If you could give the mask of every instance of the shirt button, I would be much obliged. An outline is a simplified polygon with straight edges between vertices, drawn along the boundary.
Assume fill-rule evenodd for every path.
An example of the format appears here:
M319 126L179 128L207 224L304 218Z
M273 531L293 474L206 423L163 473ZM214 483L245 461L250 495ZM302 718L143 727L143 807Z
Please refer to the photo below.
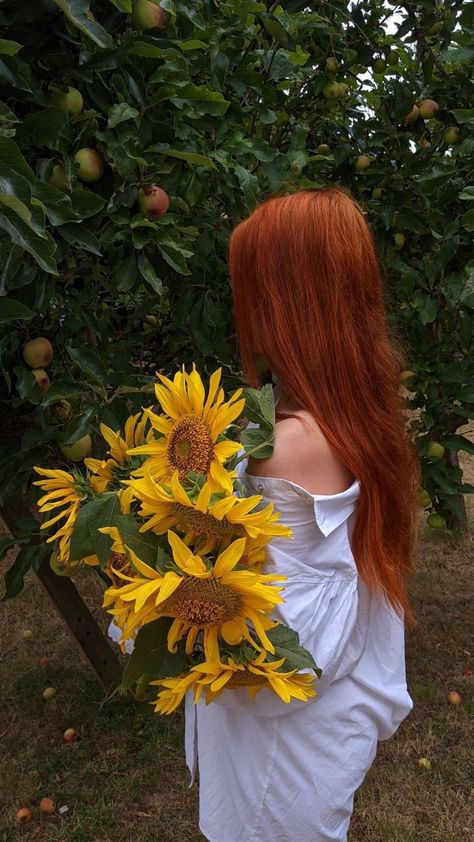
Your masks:
M258 484L257 486L258 490L263 491L263 486L262 484Z

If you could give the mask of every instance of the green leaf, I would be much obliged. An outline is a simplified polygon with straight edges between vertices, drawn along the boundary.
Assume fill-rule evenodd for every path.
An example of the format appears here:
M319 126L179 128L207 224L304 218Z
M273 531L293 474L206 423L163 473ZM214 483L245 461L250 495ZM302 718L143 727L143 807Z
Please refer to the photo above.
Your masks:
M130 106L126 103L121 103L119 104L113 105L109 112L107 125L109 129L114 128L121 123L135 118L139 116L139 111L135 108Z
M178 643L176 654L168 652L167 639L168 633L172 623L172 619L164 617L144 625L138 632L134 649L126 665L122 681L123 692L135 684L144 673L155 679L178 676L185 671L188 665L183 642Z
M82 226L76 223L68 223L61 226L58 231L63 238L69 243L83 248L84 250L89 252L98 256L102 256L100 249L100 242L92 233Z
M12 241L24 250L31 254L40 267L50 274L58 275L55 259L53 256L56 250L56 244L52 237L47 233L44 237L39 235L32 229L31 224L26 223L13 211L6 208L0 216L0 228L3 228L9 235Z
M474 186L466 186L461 192L458 197L460 200L469 201L474 201Z
M91 427L91 419L96 413L96 408L95 404L84 405L83 403L81 414L72 419L63 429L61 439L61 444L69 447L89 432Z
M242 431L240 438L241 443L247 454L253 457L263 459L268 458L272 455L274 447L274 433L261 428L254 428Z
M27 115L23 118L23 122L17 133L17 138L20 143L33 147L37 146L42 147L46 147L55 150L60 149L60 134L68 124L68 116L65 111L55 107L50 107Z
M169 557L164 551L160 544L160 540L158 536L151 532L139 532L139 526L136 521L132 516L124 515L119 510L110 524L117 528L123 541L124 545L134 552L140 560L147 564L154 569L164 573L168 569Z
M5 297L0 298L0 323L9 323L18 320L29 320L35 317L35 313L23 304L13 299Z
M169 99L178 107L182 107L186 103L192 103L193 110L202 115L208 114L216 116L222 116L228 109L230 102L226 100L221 92L208 89L203 86L199 86L189 83L179 87L175 85L163 85L156 96L157 102Z
M182 252L176 247L170 244L159 242L157 244L161 254L166 263L178 273L182 275L190 275L191 273L186 264L185 258Z
M90 0L54 0L72 24L93 41L101 48L109 48L113 46L113 40L107 31L96 21L88 19L87 14L90 10Z
M76 187L70 195L71 203L75 213L82 219L84 219L96 215L106 205L106 200L97 194L89 190Z
M165 144L157 144L149 149L158 151L160 154L186 161L187 163L200 165L210 169L217 170L215 163L208 157L194 152L190 152L168 148Z
M54 380L47 392L44 396L42 402L42 406L48 406L56 403L62 399L68 398L74 395L82 394L83 386L79 383L75 383L70 381Z
M163 295L163 285L161 279L157 276L151 263L144 254L140 254L138 258L138 268L142 276L156 293L159 295Z
M474 442L473 442L464 436L455 434L448 436L444 436L439 440L444 446L450 450L457 451L464 451L474 456Z
M7 168L11 172L16 172L33 185L35 180L35 176L33 171L28 164L22 155L16 143L12 140L4 136L0 136L0 159L1 165Z
M283 671L294 669L313 669L320 679L322 671L318 668L314 659L310 652L300 645L298 633L282 624L278 625L266 633L275 647L275 656L278 658L285 658L285 662L282 667Z
M78 365L80 369L96 378L102 385L106 385L108 378L107 369L103 361L96 352L89 348L84 347L75 348L68 344L66 350L71 359Z
M81 509L75 523L71 539L70 552L71 561L78 561L90 555L97 555L102 566L106 564L110 555L112 542L109 536L98 532L98 528L109 526L120 509L120 505L117 494L113 492L105 492L98 498L84 505Z
M468 211L463 215L462 219L462 223L464 228L469 231L474 231L474 208Z
M4 39L0 39L0 54L5 55L11 56L15 55L21 49L23 45L15 41L8 40Z
M284 28L277 18L269 14L263 13L258 15L258 16L267 32L286 49L290 50L294 50L296 46L295 43L289 34Z
M42 558L47 550L46 545L40 545L36 544L23 547L17 555L13 564L5 574L4 579L5 592L2 598L4 600L16 597L22 590L26 573L32 568L36 569L38 568Z
M267 384L260 389L249 388L244 388L243 395L245 402L244 415L251 421L258 424L262 427L273 432L275 423L275 407L273 391L271 384Z

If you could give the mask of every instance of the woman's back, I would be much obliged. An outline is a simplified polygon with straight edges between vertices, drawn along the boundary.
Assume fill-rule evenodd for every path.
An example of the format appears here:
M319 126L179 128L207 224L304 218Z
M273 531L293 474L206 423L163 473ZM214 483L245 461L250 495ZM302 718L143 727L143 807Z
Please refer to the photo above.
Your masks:
M243 496L261 494L262 506L273 501L283 523L293 530L293 538L274 538L267 547L265 571L287 574L283 595L286 601L275 609L273 616L298 631L301 644L311 652L323 674L316 682L317 697L305 703L294 699L288 705L265 689L251 702L244 687L222 695L209 706L186 699L186 761L193 774L199 759L201 801L200 828L211 842L271 842L320 842L345 840L355 791L375 758L377 739L388 739L413 706L405 682L403 622L380 596L371 595L359 576L351 548L351 537L360 490L357 478L344 490L327 494L312 492L287 477L264 475L271 459L260 462L260 474L249 473L246 458L238 466ZM282 444L281 423L277 423L276 438Z

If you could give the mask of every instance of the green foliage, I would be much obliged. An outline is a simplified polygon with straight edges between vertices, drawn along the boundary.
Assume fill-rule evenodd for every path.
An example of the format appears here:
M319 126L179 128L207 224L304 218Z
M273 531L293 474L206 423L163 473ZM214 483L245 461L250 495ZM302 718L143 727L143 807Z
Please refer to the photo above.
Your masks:
M471 493L454 458L430 462L425 456L428 439L443 442L454 457L461 446L455 431L474 417L472 346L474 187L472 183L474 88L469 72L474 51L473 3L423 1L392 7L373 0L363 4L290 2L278 4L256 0L163 0L166 22L159 28L137 31L131 23L132 0L37 0L5 0L0 7L0 408L3 435L0 445L0 500L26 488L33 464L58 464L58 443L71 443L104 422L117 429L129 413L150 402L154 372L194 360L202 373L223 364L227 388L238 384L226 260L229 231L259 201L273 192L333 184L345 185L365 206L386 271L388 307L394 330L408 348L415 386L409 402L417 417L410 425L423 459L423 481L436 509L453 527L462 516L462 493ZM22 344L40 335L49 338L54 348L50 391L42 394L22 358ZM144 216L136 199L142 184L157 184L167 192L171 204L164 216ZM80 182L74 155L86 146L96 150L104 161L104 175L95 182ZM440 106L435 118L403 122L417 100L434 99ZM74 415L64 424L56 421L51 407L63 397L70 401ZM329 100L322 92L331 80L342 86ZM447 145L444 134L450 126L460 129L454 144ZM369 155L370 165L362 171L353 166L358 155ZM70 87L81 93L67 111L64 105ZM372 72L376 59L386 60L384 72ZM338 59L334 73L326 71L327 57ZM394 249L395 233L404 234L404 246Z

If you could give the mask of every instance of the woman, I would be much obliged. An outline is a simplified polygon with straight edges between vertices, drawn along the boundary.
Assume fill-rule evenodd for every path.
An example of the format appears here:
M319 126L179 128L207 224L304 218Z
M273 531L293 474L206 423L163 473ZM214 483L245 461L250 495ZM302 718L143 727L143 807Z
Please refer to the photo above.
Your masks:
M238 465L247 494L262 494L264 504L273 500L283 523L293 529L293 538L274 538L267 550L267 571L287 573L283 603L273 615L297 630L302 644L311 651L323 675L316 683L317 697L305 703L294 699L288 705L264 688L252 703L244 688L226 692L209 705L186 698L186 757L193 779L198 764L200 792L200 830L210 842L342 842L346 840L355 794L376 756L377 741L389 739L413 707L406 685L404 651L404 619L414 623L405 588L417 537L416 496L420 472L414 449L406 436L398 382L404 358L389 332L373 239L361 209L345 190L330 188L304 191L266 201L232 232L229 258L236 328L242 367L250 385L260 388L262 361L277 382L274 393L277 410L274 453L267 460L247 459Z

